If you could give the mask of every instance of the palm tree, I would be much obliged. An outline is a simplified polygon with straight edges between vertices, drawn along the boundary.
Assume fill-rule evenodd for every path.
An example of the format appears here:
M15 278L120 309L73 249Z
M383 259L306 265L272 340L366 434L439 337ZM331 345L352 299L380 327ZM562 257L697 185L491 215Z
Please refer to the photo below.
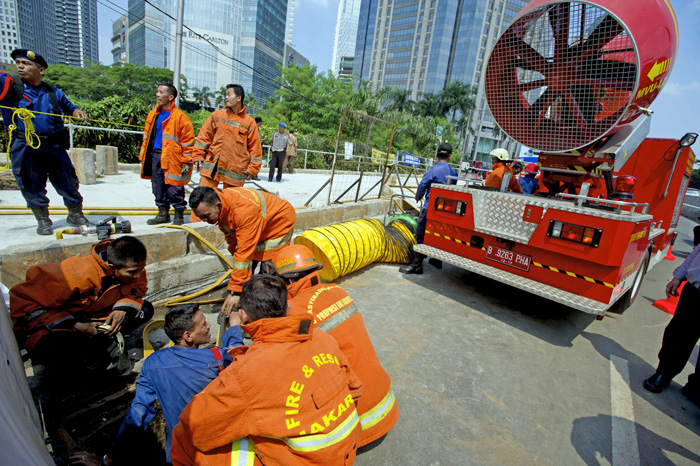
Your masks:
M444 117L446 112L440 95L432 93L425 93L417 104L417 115L423 117Z
M222 85L219 90L217 94L216 93L215 106L217 108L223 108L225 105L225 100L226 86Z
M477 90L474 86L468 85L460 81L452 81L440 92L440 94L445 106L446 113L452 113L450 120L453 124L455 123L457 112L459 112L464 115L469 113L476 107L472 97L476 92Z
M211 106L211 100L214 96L209 87L205 86L200 89L198 88L192 88L192 94L194 101L198 104L203 108Z
M391 102L387 109L391 111L396 111L401 112L405 111L412 112L416 104L411 98L411 90L395 87L391 87L388 92L388 96Z

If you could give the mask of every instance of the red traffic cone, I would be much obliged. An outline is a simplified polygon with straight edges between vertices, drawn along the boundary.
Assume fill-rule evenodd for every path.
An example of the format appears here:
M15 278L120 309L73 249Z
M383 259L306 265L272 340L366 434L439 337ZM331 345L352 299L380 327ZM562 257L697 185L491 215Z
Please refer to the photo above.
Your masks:
M668 260L672 261L677 259L676 258L672 253L672 246L673 245L669 246L669 250L667 254L664 258L664 260Z
M679 297L686 282L685 280L679 287L677 291L677 296L669 296L668 298L655 301L653 304L654 307L658 308L667 313L674 316L679 299Z

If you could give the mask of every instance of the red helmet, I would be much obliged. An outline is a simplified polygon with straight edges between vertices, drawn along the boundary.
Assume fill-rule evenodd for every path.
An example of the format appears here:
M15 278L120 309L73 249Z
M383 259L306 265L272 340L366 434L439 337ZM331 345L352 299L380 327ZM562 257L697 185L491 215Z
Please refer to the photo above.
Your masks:
M274 257L273 262L277 274L284 278L294 279L304 276L313 271L321 269L322 265L317 262L311 251L306 246L300 245L290 245L281 249L278 254Z
M524 169L524 171L528 173L535 174L538 172L539 168L536 163L528 163Z

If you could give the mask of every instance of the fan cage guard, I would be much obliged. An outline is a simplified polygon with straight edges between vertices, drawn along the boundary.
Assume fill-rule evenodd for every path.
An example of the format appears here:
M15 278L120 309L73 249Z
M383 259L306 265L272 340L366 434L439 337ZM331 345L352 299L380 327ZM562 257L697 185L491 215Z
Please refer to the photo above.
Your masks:
M621 119L632 120L626 113L634 98L640 77L639 54L633 39L622 22L609 11L591 3L581 2L547 3L526 13L509 27L498 41L489 59L486 74L486 98L493 117L503 131L517 141L535 150L549 152L567 152L587 146L604 136L619 124Z

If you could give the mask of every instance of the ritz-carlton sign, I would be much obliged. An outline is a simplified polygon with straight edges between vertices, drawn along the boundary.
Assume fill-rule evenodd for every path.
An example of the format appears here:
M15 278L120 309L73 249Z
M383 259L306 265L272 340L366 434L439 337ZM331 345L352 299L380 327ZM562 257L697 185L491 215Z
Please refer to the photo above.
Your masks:
M183 30L183 37L190 39L193 39L207 41L214 44L229 45L229 39L222 38L213 36L205 33L201 34L196 33L189 30Z

